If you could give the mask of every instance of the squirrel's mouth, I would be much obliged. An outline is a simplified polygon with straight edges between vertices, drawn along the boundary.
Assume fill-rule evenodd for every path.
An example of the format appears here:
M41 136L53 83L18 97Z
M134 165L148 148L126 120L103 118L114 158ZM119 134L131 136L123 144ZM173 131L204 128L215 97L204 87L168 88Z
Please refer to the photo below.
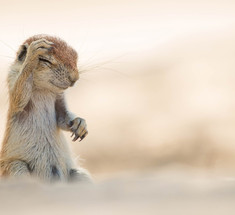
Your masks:
M64 90L68 88L68 86L64 87L66 86L62 86L50 80L49 82L53 85L60 89L63 89Z

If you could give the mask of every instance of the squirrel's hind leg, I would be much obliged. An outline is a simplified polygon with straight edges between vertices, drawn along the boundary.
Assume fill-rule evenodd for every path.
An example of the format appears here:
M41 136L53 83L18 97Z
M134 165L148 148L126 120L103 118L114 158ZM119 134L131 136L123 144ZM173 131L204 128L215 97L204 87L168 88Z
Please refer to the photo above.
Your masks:
M2 176L7 176L22 177L26 177L30 176L30 172L29 165L24 161L19 160L15 160L13 161L5 161L1 162L1 168Z

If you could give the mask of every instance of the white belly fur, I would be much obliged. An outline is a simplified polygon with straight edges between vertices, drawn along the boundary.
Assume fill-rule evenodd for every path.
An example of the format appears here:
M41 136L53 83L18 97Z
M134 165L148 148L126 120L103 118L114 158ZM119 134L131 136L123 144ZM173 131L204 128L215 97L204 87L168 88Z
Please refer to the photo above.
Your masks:
M33 108L27 113L23 116L19 116L14 119L15 122L11 129L7 145L9 145L10 150L8 156L20 159L26 161L29 165L32 170L32 174L40 178L45 179L49 179L53 177L52 172L52 167L56 167L61 180L65 180L68 176L68 172L73 165L72 159L70 157L70 151L66 143L62 133L57 126L56 116L55 109L55 99L53 96L44 98L45 97L37 97L35 96L32 101L33 101ZM46 98L46 102L42 101Z

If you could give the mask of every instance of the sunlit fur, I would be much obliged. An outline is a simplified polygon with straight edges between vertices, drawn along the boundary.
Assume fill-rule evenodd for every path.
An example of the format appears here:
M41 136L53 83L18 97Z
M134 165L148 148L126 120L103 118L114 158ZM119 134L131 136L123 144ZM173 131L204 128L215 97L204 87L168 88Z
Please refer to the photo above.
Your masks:
M67 110L64 98L63 91L74 84L78 80L77 59L77 52L60 39L45 35L37 35L25 41L17 53L17 57L10 69L8 76L9 100L9 106L6 130L2 147L0 163L1 171L3 176L33 176L44 181L51 181L55 180L66 181L78 181L89 180L89 175L82 168L77 169L68 146L62 134L61 129L71 131L70 123L74 120L81 122L76 131L81 133L79 129L86 129L85 120L75 117ZM45 45L45 49L35 49L37 41ZM52 63L41 61L37 59L39 55L47 59ZM45 41L52 42L48 46ZM24 54L24 50L28 52Z

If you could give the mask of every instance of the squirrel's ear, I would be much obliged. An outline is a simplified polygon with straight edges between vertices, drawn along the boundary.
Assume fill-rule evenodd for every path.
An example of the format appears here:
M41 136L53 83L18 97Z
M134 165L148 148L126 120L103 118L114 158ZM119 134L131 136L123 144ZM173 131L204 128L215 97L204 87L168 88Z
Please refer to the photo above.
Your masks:
M28 44L25 44L21 46L19 50L17 55L17 59L22 62L24 61L27 53Z

